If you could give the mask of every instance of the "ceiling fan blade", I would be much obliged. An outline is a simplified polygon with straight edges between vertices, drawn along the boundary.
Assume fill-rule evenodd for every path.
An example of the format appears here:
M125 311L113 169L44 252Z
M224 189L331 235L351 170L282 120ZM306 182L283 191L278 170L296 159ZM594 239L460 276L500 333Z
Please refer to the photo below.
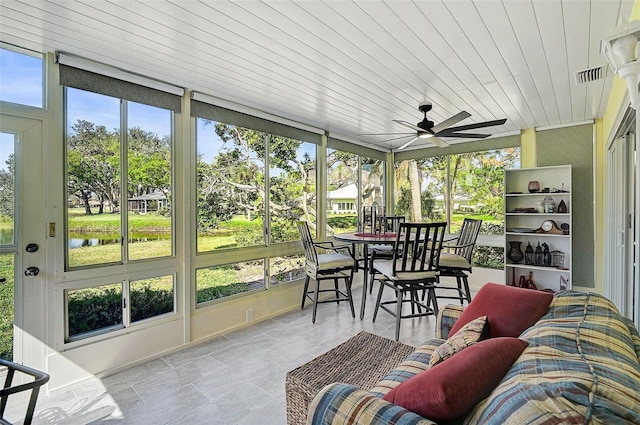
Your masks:
M438 134L439 137L450 137L469 138L482 139L486 138L490 136L490 134L468 133L450 132L446 130L439 133Z
M457 114L434 126L432 129L433 132L436 133L449 127L454 124L467 118L471 116L471 114L465 111L462 111Z
M405 139L408 137L415 137L415 133L411 133L409 134L394 138L382 140L374 142L375 143L380 143L392 141L396 140Z
M398 148L397 149L397 150L401 150L404 149L414 142L419 139L418 137L414 137Z
M450 127L446 129L446 132L456 132L468 130L481 128L500 125L504 124L506 121L506 119L502 119L500 120L489 121L485 122L472 124L455 127Z
M428 139L427 139L439 147L442 148L450 146L447 142L444 141L437 137L432 137Z
M417 126L406 121L400 120L392 120L392 121L397 123L415 130L421 132L425 132L425 130Z
M415 132L409 133L403 133L396 132L392 133L361 133L356 135L359 136L374 136L393 135L415 135Z

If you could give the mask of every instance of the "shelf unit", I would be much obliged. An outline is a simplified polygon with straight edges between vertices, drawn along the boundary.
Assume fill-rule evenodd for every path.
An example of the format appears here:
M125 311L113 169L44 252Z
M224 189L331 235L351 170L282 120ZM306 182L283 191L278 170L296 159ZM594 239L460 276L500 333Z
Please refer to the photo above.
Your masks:
M506 169L504 186L505 230L505 282L512 285L515 278L516 287L523 275L527 280L531 271L533 280L538 290L547 289L557 292L558 290L571 288L572 252L572 218L571 165L556 166L521 169ZM565 256L561 267L526 264L524 258L518 263L513 262L507 257L512 241L520 241L523 254L529 241L534 251L538 243L546 243L551 253L558 251ZM563 234L546 233L537 231L545 220L553 220L558 226L569 225ZM538 212L539 206L546 196L550 196L556 204L556 212ZM540 192L529 193L528 187L529 181L539 181ZM563 200L568 212L558 213L557 209ZM524 209L534 208L537 212L524 212Z

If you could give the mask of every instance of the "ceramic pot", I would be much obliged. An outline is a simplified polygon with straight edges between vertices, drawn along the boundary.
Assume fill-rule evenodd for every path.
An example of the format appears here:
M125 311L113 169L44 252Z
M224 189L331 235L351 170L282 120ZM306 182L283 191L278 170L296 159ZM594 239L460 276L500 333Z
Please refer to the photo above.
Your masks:
M540 185L538 181L530 181L528 184L528 190L530 193L534 193L539 192L540 188Z

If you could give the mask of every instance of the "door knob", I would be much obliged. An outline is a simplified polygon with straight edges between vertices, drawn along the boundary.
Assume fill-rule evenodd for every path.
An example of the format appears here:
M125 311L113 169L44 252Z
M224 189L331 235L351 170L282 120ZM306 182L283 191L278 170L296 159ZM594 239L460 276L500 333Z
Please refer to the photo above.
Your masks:
M24 273L26 277L34 277L38 275L39 274L39 270L37 267L31 266L26 269Z

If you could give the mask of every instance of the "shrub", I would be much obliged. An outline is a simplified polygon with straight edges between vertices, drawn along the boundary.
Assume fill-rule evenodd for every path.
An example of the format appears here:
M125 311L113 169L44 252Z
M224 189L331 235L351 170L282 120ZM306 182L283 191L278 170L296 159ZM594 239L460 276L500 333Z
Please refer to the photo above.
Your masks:
M70 292L68 301L69 321L69 335L74 336L84 333L113 326L123 325L122 308L122 296L119 285L110 287ZM173 311L174 307L174 298L172 290L154 288L148 284L136 286L136 290L131 291L131 322L152 317Z

